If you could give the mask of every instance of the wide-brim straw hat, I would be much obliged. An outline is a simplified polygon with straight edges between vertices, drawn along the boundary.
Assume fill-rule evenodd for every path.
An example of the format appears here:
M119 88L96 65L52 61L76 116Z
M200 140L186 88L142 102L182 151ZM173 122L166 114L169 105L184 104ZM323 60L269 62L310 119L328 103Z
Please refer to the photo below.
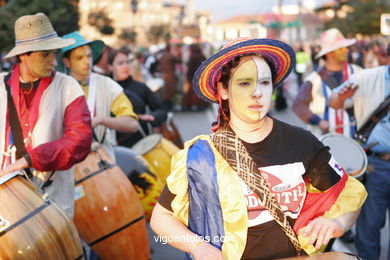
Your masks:
M248 55L252 54L261 56L271 65L274 72L273 77L273 86L275 87L285 79L292 70L295 63L295 54L292 48L284 42L272 39L259 39L241 38L225 45L222 49L205 60L195 73L193 79L193 87L196 94L201 98L209 102L218 102L217 84L220 79L222 67L237 56Z
M64 35L63 38L68 39L73 39L75 42L71 45L65 47L61 49L61 53L63 54L74 49L85 45L89 45L91 47L92 53L93 62L95 62L101 55L105 46L104 42L100 40L88 41L77 31L74 31L74 32Z
M16 20L14 29L15 33L15 47L3 58L8 58L29 52L50 50L59 49L74 43L74 39L64 39L58 36L55 30L54 30L50 21L46 15L42 13L38 13L34 15L28 15L22 16Z
M320 44L321 48L320 52L316 55L316 59L318 59L323 56L329 53L341 48L348 47L356 43L356 39L346 39L342 34L337 28L331 28L324 32L320 35Z

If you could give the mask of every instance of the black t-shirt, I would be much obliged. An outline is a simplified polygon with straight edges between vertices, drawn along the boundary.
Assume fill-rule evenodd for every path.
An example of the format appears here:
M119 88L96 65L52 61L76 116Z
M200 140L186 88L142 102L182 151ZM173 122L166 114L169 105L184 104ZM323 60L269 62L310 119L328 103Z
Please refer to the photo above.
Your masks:
M146 135L151 134L149 131L148 122L153 127L160 126L167 118L167 111L163 108L161 99L153 92L143 83L135 80L131 77L130 77L123 81L117 81L123 88L126 95L132 103L133 109L136 114L142 114L149 113L154 116L155 120L150 122L139 120L142 128ZM117 138L118 144L130 147L132 146L144 137L140 131L138 131L135 133L124 133L117 131ZM150 111L146 111L148 107Z
M288 218L289 222L293 225L302 207L306 194L304 179L305 176L315 188L324 191L331 187L340 180L341 171L329 165L335 165L328 149L317 138L308 131L295 127L274 119L274 124L271 133L261 142L251 144L243 142L265 180L269 182L271 189L274 193L277 200ZM268 259L295 256L295 248L264 206L260 202L257 195L242 181L241 183L246 200L248 211L249 222L247 242L242 259ZM171 202L175 196L165 187L159 199L159 203L171 211Z

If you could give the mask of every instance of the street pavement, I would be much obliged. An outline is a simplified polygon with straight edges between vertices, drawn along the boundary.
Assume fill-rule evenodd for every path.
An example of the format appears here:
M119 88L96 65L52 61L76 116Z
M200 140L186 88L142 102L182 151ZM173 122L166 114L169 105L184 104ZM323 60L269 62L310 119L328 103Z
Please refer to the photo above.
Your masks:
M189 140L198 135L205 134L210 134L211 123L216 120L217 106L213 106L204 111L196 111L186 112L180 111L174 112L174 121L182 137L183 141ZM280 120L290 124L306 128L305 124L290 110L292 100L295 96L297 92L297 88L295 75L293 74L286 80L284 88L289 107L282 111L271 110L270 115ZM152 249L152 260L174 260L183 259L184 253L166 244L167 245L155 240L159 238L149 229L149 239ZM381 256L379 260L385 260L387 256L389 236L389 218L387 217L387 222L385 227L382 231ZM335 251L342 252L357 253L353 243L346 243L337 238L332 248ZM355 230L353 226L353 232Z

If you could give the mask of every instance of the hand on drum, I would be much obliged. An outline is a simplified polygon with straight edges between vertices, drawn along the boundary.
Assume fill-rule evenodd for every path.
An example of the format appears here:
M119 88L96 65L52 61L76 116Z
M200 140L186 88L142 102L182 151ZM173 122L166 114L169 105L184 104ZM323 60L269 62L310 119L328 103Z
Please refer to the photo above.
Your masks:
M300 230L300 234L306 237L310 237L309 243L313 245L315 242L315 246L318 250L324 245L328 244L330 239L335 238L342 236L345 232L345 226L342 225L342 223L335 219L329 219L324 217L320 217L313 220L305 227Z
M0 171L0 177L9 173L13 172L17 170L21 170L28 167L28 163L26 159L23 157L17 160L13 163L9 165L5 168L1 170Z
M222 253L221 250L220 250L215 247L211 245L206 242L202 242L194 247L191 251L190 253L193 255L195 260L223 260L224 258Z

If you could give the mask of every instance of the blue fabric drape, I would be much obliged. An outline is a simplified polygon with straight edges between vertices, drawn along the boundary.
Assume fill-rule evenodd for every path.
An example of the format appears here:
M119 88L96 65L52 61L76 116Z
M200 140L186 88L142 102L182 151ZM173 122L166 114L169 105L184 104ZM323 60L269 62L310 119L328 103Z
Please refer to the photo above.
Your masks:
M215 158L212 150L207 141L201 140L197 140L189 149L187 159L188 194L189 196L189 213L188 228L193 232L201 236L212 245L220 249L222 248L222 244L221 239L224 235L224 231L222 211L219 199L219 190L217 178L217 172L215 166ZM187 253L185 259L193 259L191 255Z

